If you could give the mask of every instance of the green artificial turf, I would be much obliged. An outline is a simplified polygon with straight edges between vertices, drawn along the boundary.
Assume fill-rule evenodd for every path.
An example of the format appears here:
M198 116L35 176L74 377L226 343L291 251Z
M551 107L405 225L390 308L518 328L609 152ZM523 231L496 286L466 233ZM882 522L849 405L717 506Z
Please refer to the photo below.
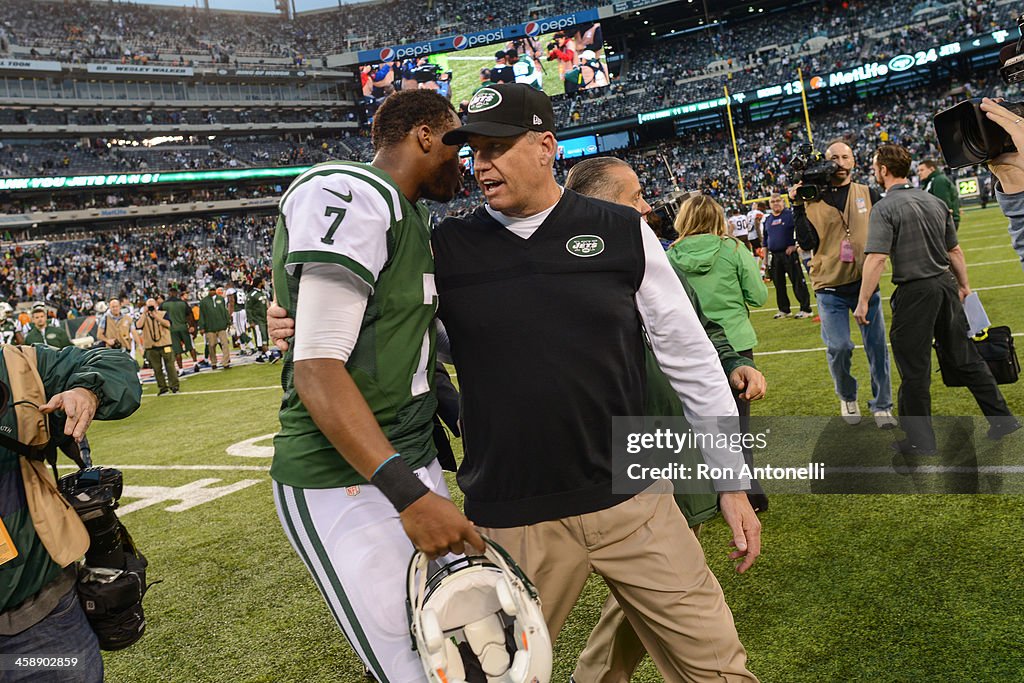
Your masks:
M1005 495L776 495L772 497L770 511L763 515L764 555L748 574L736 575L727 557L728 529L719 519L705 526L702 541L709 563L721 581L754 672L765 682L1024 681L1024 598L1017 590L1024 580L1019 554L1024 534L1024 497ZM122 652L104 654L110 683L264 681L284 682L361 681L363 672L278 524L266 470L197 470L125 469L125 485L176 487L207 479L211 488L249 480L257 483L185 511L167 511L173 500L132 512L123 519L150 561L149 580L160 580L146 598L148 630L141 642ZM156 398L148 386L142 408L127 421L95 424L89 433L96 461L113 465L268 467L269 458L228 456L229 445L275 431L280 390L273 388L210 394L205 391L278 385L279 366L249 366L188 378L181 394ZM822 346L818 325L810 320L773 320L769 311L752 313L760 340L755 359L770 381L768 397L753 408L756 416L833 416L838 411L823 351L800 351ZM997 209L964 211L962 235L972 281L994 322L1024 332L1020 302L1024 279ZM602 581L592 579L556 644L555 681L567 681L607 593ZM977 408L966 389L947 389L936 379L933 396L935 414L977 415ZM1019 384L1003 388L1014 412L1024 413L1024 392ZM868 379L864 353L854 352L854 375ZM633 680L661 680L648 660ZM1018 459L1024 448L1024 435L1016 434L1008 447ZM849 433L872 439L874 427L865 422ZM886 274L883 295L892 291ZM860 398L866 412L867 389Z

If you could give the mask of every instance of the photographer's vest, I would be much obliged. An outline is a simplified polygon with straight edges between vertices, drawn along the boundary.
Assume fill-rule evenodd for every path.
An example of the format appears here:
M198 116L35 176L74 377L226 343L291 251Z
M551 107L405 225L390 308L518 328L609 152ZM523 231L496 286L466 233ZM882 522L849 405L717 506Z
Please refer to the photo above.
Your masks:
M864 260L864 249L868 233L869 216L872 205L869 187L851 182L845 208L842 214L834 207L824 201L806 203L806 215L818 234L819 244L810 262L809 269L814 290L853 283L861 279ZM844 263L840 258L841 243L848 235L853 248L854 262Z
M88 533L77 513L59 492L54 476L44 460L24 457L19 458L26 499L36 534L55 563L63 568L83 556L90 544ZM37 370L36 353L34 347L6 345L2 351L17 422L17 441L31 448L40 450L50 442L47 418L37 408L47 403L43 381Z
M0 489L14 493L15 508L10 507L11 499L3 514L17 555L12 561L12 569L23 577L16 582L16 591L3 599L9 603L0 614L0 635L9 635L20 632L46 616L74 583L74 570L61 571L83 555L89 546L89 537L76 512L58 492L54 478L44 462L26 457L20 452L30 450L40 455L49 441L46 419L32 404L39 407L47 402L43 382L37 370L35 348L8 345L3 348L3 363L0 367L0 382L11 395L2 397L7 407L0 415L0 434L14 442L0 446L17 455L15 468L0 472ZM21 479L25 497L20 496L15 483L8 480L12 476ZM0 570L9 568L0 564Z
M105 317L103 335L105 339L119 342L122 349L131 349L131 328L133 321L130 315L123 312L120 317L115 319L108 314Z

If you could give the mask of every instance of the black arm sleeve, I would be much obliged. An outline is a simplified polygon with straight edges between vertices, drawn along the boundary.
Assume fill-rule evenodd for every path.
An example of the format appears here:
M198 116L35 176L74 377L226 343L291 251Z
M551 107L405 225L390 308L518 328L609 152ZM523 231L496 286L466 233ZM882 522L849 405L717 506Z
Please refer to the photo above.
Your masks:
M807 217L805 207L801 204L793 206L796 239L801 249L805 251L811 251L816 250L819 246L819 236L814 226Z

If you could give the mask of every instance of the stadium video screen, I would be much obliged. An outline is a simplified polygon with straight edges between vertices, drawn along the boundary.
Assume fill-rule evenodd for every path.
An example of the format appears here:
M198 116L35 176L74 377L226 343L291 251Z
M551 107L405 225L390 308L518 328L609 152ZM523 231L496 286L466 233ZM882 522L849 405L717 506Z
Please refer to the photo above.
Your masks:
M387 63L365 64L360 67L362 91L370 116L387 96L399 89L416 88L434 89L457 105L469 100L478 88L489 83L512 82L529 83L551 95L603 87L609 85L609 74L603 48L603 37L600 22L591 22L541 36L518 38L511 41Z

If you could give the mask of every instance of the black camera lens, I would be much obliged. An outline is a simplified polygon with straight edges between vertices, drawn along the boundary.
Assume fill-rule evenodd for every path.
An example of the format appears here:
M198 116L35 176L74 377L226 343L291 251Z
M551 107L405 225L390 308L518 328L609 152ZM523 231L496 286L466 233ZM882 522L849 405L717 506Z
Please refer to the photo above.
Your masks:
M937 137L946 163L953 169L974 165L988 161L1003 153L1016 151L1011 138L1001 126L988 119L980 107L980 100L966 100L936 114L933 121ZM1024 105L1004 102L1003 106L1019 116L1024 112Z

